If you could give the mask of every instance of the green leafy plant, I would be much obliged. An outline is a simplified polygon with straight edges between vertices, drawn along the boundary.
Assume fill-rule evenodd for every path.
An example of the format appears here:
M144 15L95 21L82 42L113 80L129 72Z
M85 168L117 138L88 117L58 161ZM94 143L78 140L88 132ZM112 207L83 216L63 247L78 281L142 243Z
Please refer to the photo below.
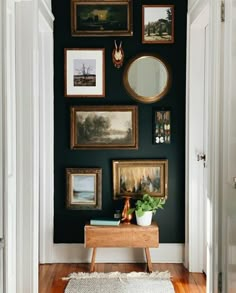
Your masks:
M163 209L163 205L165 204L165 199L161 198L153 197L148 194L144 194L142 198L142 199L137 200L135 204L135 207L128 210L128 214L132 214L135 210L138 217L139 217L143 216L144 212L148 211L152 211L153 213L154 214L158 208Z

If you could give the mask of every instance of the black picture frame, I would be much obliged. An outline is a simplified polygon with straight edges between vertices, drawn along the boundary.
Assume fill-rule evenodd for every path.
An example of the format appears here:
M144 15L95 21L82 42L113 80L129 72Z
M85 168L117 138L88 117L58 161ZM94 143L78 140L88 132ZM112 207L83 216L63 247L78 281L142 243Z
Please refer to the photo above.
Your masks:
M153 143L156 144L170 144L171 142L171 113L170 109L161 109L159 110L154 110L153 115Z

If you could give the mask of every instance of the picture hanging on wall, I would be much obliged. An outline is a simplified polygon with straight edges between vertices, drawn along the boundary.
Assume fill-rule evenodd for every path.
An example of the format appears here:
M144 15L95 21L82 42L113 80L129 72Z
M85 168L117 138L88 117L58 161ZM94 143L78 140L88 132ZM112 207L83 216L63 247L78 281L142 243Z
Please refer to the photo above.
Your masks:
M66 170L67 192L66 205L68 209L73 209L94 210L101 210L102 206L102 169L98 168L67 168Z
M132 18L132 0L108 0L104 1L92 0L71 0L71 20L72 36L132 36L133 34L132 25L133 27Z
M174 43L174 5L142 5L142 43L164 43L162 44L170 43Z
M64 48L64 67L65 89L65 97L105 97L105 48L98 49Z
M133 198L137 198L148 192L152 197L158 197L167 198L168 192L168 160L161 160L157 159L153 160L143 160L138 159L136 160L113 160L113 198L118 199L123 196L129 196Z
M168 110L162 110L160 111L154 111L154 119L153 136L154 144L170 144L171 142L171 112Z
M138 110L137 106L111 106L105 105L103 106L76 106L71 108L71 149L138 149Z

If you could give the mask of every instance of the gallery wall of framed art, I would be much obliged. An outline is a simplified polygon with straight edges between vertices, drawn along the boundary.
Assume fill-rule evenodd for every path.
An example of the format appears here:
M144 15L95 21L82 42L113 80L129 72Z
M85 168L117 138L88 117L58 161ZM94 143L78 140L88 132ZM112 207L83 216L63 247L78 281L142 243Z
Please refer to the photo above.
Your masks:
M166 198L165 209L153 217L162 229L159 242L172 243L184 243L184 195L185 183L184 179L185 157L185 104L186 24L187 0L171 2L150 0L108 0L104 1L92 0L52 0L52 7L55 18L54 25L54 243L84 243L83 226L91 218L113 216L114 212L123 208L123 195L132 195L131 203L134 204L136 198L146 190L153 195ZM74 234L74 224L78 232Z

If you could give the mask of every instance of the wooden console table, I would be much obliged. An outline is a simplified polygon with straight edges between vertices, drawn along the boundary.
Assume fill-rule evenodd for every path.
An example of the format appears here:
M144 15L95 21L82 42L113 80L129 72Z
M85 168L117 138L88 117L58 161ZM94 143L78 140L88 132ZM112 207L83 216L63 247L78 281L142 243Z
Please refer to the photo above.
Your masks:
M95 268L96 248L101 247L114 247L121 248L119 247L140 248L144 248L146 256L148 268L148 272L152 272L152 266L150 253L149 248L152 247L159 247L159 230L157 224L154 222L149 226L144 227L133 224L121 224L118 226L97 226L85 225L84 232L84 244L86 248L93 248L92 256L91 261L90 272L94 272Z

